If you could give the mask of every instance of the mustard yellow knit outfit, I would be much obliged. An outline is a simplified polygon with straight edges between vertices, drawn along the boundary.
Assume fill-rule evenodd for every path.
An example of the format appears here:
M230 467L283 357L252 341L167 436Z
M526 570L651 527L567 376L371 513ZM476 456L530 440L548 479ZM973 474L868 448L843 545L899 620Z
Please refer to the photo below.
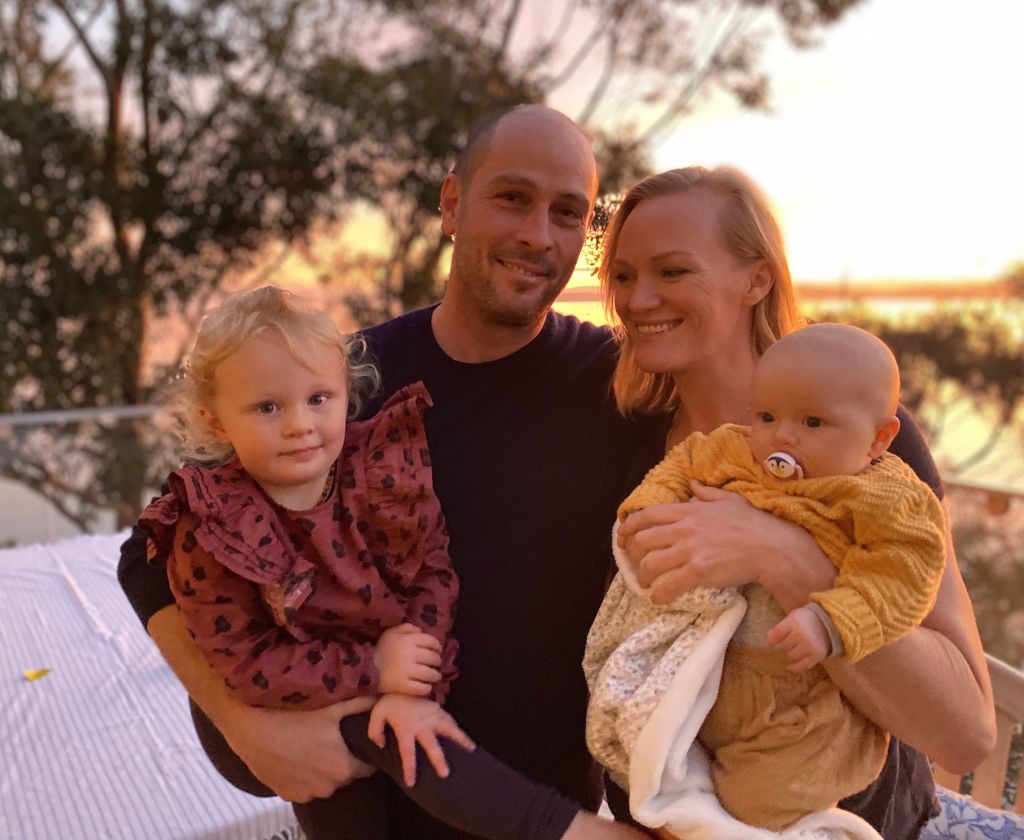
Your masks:
M769 476L751 454L747 427L726 425L707 435L696 433L672 449L619 507L619 517L652 505L689 500L691 479L739 493L756 507L807 529L839 571L833 588L810 596L832 619L845 647L845 656L853 662L900 637L921 622L934 602L945 560L945 530L942 510L932 491L896 456L885 454L858 475L782 480ZM877 777L884 761L888 736L848 704L820 666L803 673L789 673L785 656L776 651L734 643L727 650L719 695L698 736L712 758L712 776L719 799L729 812L746 823L778 831L810 812L833 806L840 799L862 789Z

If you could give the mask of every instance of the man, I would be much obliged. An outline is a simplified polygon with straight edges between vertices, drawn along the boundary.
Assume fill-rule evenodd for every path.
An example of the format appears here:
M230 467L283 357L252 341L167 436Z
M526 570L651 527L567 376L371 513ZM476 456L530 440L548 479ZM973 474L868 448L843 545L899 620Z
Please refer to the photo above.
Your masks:
M436 488L448 521L453 562L462 582L455 633L460 641L460 673L445 708L478 743L522 773L593 809L600 802L600 775L584 745L585 686L580 665L586 633L602 596L610 559L609 528L617 503L659 452L660 438L648 458L637 461L642 428L618 417L607 393L615 349L608 332L550 312L550 305L568 281L583 244L597 191L597 170L589 141L568 117L541 106L523 106L478 125L441 193L442 227L454 240L452 269L444 299L436 308L421 310L366 331L365 336L383 375L382 399L405 384L422 379L435 401L426 418ZM359 700L312 712L284 712L243 707L214 677L185 634L160 573L144 565L141 540L137 536L125 544L120 571L121 582L154 639L190 693L254 774L282 797L298 802L329 795L336 786L367 770L348 755L338 735L338 718L369 705ZM640 837L635 831L579 813L565 837ZM395 828L393 837L458 837L396 801L406 828Z

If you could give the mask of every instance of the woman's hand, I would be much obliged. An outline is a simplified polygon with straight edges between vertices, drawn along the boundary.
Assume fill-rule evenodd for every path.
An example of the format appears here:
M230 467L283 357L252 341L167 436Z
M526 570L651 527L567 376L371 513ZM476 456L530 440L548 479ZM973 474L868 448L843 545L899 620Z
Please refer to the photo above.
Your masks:
M810 593L830 588L837 572L805 530L757 509L739 495L692 482L693 498L685 503L657 505L634 513L618 526L619 544L636 566L639 584L652 587L651 598L656 603L667 603L696 586L712 587L739 586L756 581L763 584L786 611L807 604Z

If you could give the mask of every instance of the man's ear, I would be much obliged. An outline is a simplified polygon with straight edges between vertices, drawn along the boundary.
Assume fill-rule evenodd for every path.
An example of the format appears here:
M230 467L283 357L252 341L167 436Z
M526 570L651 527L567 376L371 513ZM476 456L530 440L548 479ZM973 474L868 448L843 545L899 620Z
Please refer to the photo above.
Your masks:
M447 236L454 236L456 232L458 207L461 195L461 183L459 177L452 173L448 173L442 185L440 203L441 219L443 233Z
M753 306L763 300L772 288L774 281L771 271L766 261L762 259L752 265L748 278L748 285L742 300L745 305Z
M201 418L205 423L209 432L219 441L223 443L229 443L223 425L214 412L209 408L205 406L198 406L198 412Z
M900 422L897 416L893 415L885 418L880 422L876 429L875 437L869 450L869 454L871 458L876 458L882 455L889 447L892 441L898 433L900 428Z

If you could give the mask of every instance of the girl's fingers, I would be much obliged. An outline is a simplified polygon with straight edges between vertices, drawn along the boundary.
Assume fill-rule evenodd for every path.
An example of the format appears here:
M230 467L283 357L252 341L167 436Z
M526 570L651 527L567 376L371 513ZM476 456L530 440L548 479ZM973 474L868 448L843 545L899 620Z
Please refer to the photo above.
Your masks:
M437 726L435 730L438 734L442 735L463 748L471 752L475 750L476 746L475 742L466 734L450 716L446 715L446 719Z
M442 644L438 639L426 633L420 632L419 637L416 641L417 648L435 652L440 654L442 649Z
M374 707L370 714L367 730L368 738L378 747L383 749L385 745L384 730L385 723L384 716L378 712L378 707Z
M396 732L396 738L403 770L403 776L404 782L407 787L411 787L415 785L416 777L416 737L398 737Z
M417 734L417 740L424 751L431 764L440 778L447 778L449 774L449 768L445 757L435 732L428 730Z
M431 684L437 683L441 678L440 671L436 668L423 665L418 665L410 670L409 676L411 680Z
M438 668L442 662L442 658L439 652L433 650L419 649L416 655L415 660L417 664L424 665L434 668Z

